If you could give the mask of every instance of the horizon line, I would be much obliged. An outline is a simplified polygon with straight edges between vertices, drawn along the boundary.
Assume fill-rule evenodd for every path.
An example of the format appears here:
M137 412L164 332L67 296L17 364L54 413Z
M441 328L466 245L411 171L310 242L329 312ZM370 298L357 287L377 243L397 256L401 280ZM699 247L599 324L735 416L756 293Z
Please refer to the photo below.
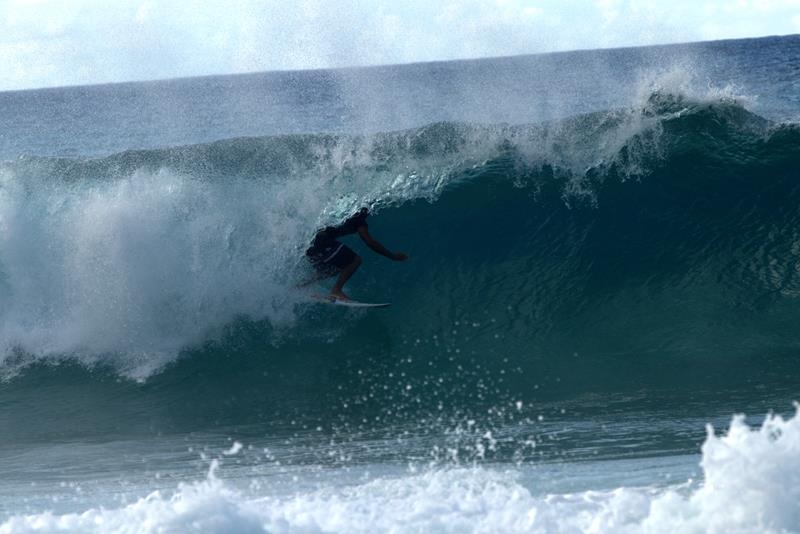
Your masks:
M449 63L461 63L504 60L538 56L562 55L598 51L616 51L651 48L662 48L744 41L751 41L784 38L800 37L800 33L776 34L753 37L744 37L716 39L705 41L687 41L641 45L629 45L592 48L583 48L491 56L413 61L397 63L381 63L332 67L295 68L189 75L182 75L174 77L127 80L33 87L28 88L0 90L0 95L4 94L65 89L96 88L110 86L167 83L212 78L258 76L272 74L311 73L338 71L373 70L389 68L402 68Z

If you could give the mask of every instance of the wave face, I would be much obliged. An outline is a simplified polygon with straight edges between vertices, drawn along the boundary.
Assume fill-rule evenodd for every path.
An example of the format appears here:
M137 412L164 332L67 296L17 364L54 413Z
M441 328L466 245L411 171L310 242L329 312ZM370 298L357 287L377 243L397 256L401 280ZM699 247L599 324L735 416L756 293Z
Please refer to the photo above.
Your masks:
M97 159L22 158L0 167L0 366L7 396L47 385L67 397L77 384L86 388L81 399L71 396L65 404L110 407L108 424L114 427L121 411L132 416L166 403L171 406L170 424L259 419L302 412L307 404L330 406L323 411L392 416L457 406L459 410L582 393L635 390L788 381L796 363L800 259L799 212L800 127L767 121L730 99L695 99L655 91L638 106L534 125L482 125L448 122L378 135L295 135L237 139L168 149L129 151ZM389 312L353 313L313 304L293 286L310 273L302 254L316 228L339 220L365 203L373 207L372 233L391 248L409 251L412 260L398 265L364 251L364 266L347 287L359 299L392 301Z

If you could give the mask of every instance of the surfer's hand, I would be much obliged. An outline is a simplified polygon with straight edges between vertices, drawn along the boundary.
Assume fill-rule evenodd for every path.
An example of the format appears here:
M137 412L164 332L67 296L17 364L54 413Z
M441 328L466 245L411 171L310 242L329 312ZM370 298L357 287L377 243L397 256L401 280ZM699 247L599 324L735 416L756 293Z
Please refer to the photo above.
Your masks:
M393 253L391 258L395 261L405 261L409 258L407 254L398 252L399 253Z

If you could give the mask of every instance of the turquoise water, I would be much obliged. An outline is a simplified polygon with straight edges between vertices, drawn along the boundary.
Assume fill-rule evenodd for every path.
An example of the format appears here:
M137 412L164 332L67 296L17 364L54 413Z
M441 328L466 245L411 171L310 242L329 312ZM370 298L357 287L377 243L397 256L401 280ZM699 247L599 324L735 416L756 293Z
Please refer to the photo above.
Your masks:
M9 128L0 141L0 419L0 532L47 531L534 531L797 531L798 431L792 403L797 397L798 200L800 39L787 37L714 43L309 73L276 73L0 94L0 114ZM340 220L361 205L371 205L370 231L390 248L410 253L406 263L391 263L349 240L366 261L347 288L357 299L393 302L388 310L356 311L320 305L293 286L310 272L302 254L317 228Z

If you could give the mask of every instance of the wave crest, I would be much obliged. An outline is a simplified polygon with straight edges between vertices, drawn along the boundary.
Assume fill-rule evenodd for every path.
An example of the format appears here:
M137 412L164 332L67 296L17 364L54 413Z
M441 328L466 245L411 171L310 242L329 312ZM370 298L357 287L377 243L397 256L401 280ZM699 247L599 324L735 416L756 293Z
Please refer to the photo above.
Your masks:
M765 326L775 344L791 342L781 325L795 315L786 307L796 292L795 214L789 207L799 193L792 171L800 162L800 128L791 124L773 124L732 101L693 101L680 95L653 92L642 109L613 110L545 124L520 126L437 123L418 129L365 136L305 135L234 139L203 145L125 152L97 160L31 158L4 164L0 170L0 295L2 365L6 375L36 361L75 359L87 365L108 364L127 376L146 379L185 350L215 340L225 343L226 328L240 320L267 324L273 333L312 330L292 285L303 273L302 251L316 227L337 220L364 203L375 207L375 226L387 242L410 247L416 259L404 270L377 264L360 275L359 292L393 300L398 311L388 319L397 338L443 335L460 316L494 320L494 326L471 341L479 352L493 353L495 334L508 341L508 351L520 359L533 348L544 356L558 351L608 353L624 345L628 353L666 346L666 353L687 356L685 322L654 337L652 325L674 323L674 315L701 322L708 302L721 306L731 326L744 311L771 309L778 318ZM706 336L726 338L729 328L723 324L703 331L690 346ZM622 332L633 328L643 332L624 344ZM610 305L615 311L602 321L597 314ZM573 340L575 330L587 334L583 342ZM608 347L593 341L602 332ZM745 216L729 212L732 204Z

